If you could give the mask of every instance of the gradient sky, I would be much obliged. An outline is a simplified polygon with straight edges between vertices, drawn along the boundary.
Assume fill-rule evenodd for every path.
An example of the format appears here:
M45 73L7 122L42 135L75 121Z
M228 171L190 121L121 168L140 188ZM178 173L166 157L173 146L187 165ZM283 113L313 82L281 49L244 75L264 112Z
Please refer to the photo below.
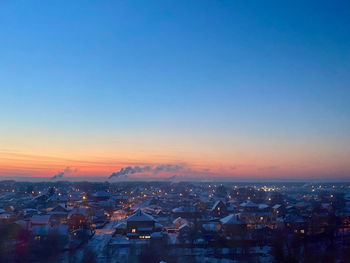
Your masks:
M350 178L350 5L348 1L179 1L61 1L27 1L1 0L0 8L0 176L51 176L66 169L68 176L107 176L125 166L173 164L184 168L173 172L187 176L302 178ZM169 172L155 176L169 176Z

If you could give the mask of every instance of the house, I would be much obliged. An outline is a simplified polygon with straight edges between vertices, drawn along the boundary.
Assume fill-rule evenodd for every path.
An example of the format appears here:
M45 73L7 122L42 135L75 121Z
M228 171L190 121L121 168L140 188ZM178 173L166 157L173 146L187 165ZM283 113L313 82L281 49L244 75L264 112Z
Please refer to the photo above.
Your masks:
M272 206L272 211L274 215L276 215L280 213L281 213L282 209L282 206L279 204L274 204L276 205Z
M153 232L155 232L155 224L156 222L154 218L140 209L137 209L134 214L130 216L125 220L127 225L127 235L129 238L133 238L148 239Z
M191 227L188 225L190 224L184 224L179 227L179 235L178 235L180 240L184 241L184 240L188 239L189 235L190 237Z
M236 211L237 207L235 203L237 201L233 200L229 200L227 203L226 207L227 209L227 213L234 213Z
M111 194L105 191L98 191L92 195L93 200L96 201L104 201L108 200L111 196Z
M68 196L66 194L56 193L54 194L46 200L48 201L46 202L62 203L64 203L68 201Z
M172 209L172 214L175 216L173 217L191 218L199 218L202 216L202 212L198 211L195 206L183 206L179 207Z
M66 223L67 218L68 214L72 209L72 207L66 205L66 204L61 203L49 210L47 214L51 215L50 223L57 225L61 224Z
M165 213L161 210L157 212L155 216L157 221L162 223L163 224L168 224L170 222L169 219L169 215Z
M118 224L115 228L115 233L113 234L118 235L122 235L126 234L127 229L127 225L126 222L122 222Z
M37 205L42 205L47 201L48 197L48 195L44 194L40 194L36 196L32 199L32 202L36 204Z
M40 211L36 209L30 208L26 208L24 209L23 210L23 214L24 218L30 218L34 215L36 215L40 214Z
M79 201L83 199L83 195L80 193L74 192L70 192L72 193L69 193L68 197L70 202L75 201Z
M258 209L259 205L249 200L246 201L240 204L241 209L242 209L246 212L254 212Z
M181 225L185 224L188 224L189 223L186 219L179 217L177 218L173 221L174 228L175 227L177 230Z
M220 200L216 202L213 206L210 211L210 214L215 217L219 217L225 215L227 212L227 208L223 201Z
M100 228L104 226L108 221L108 215L109 215L107 211L101 208L102 209L99 209L95 210L94 214L95 215L91 217L91 220L94 225L96 228Z
M71 230L79 229L80 228L84 228L88 227L89 223L88 216L88 212L87 208L74 208L73 210L69 212L68 217L68 224Z
M263 204L259 204L258 207L259 211L267 211L269 209L269 205L262 203Z
M282 224L281 224L278 225L283 227L282 228L286 229L291 232L303 234L307 233L308 227L308 225L306 221L301 217L296 214L287 214L281 221L280 217L279 220L280 224L282 222Z
M53 213L68 213L74 208L72 207L71 207L63 203L61 203L59 204L52 209L51 210L50 212Z
M220 222L221 223L223 232L225 236L235 237L236 236L241 236L245 234L246 233L247 225L242 219L241 220L240 214L231 214L221 219Z
M125 195L115 195L117 196L113 196L113 199L117 205L121 205L127 203L129 199L129 196Z

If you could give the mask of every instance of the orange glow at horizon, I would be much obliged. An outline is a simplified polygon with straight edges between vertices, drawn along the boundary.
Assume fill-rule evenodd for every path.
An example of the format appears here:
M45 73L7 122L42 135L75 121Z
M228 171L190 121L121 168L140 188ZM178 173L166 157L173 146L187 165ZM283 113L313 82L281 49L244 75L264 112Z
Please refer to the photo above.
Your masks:
M175 172L163 172L155 174L149 173L142 173L142 176L160 178L174 175L194 177L199 178L222 177L233 178L237 177L258 178L268 177L273 178L283 178L287 177L300 178L307 176L316 177L320 178L334 174L340 176L346 176L348 172L346 164L339 163L335 166L324 163L317 163L317 165L296 165L285 161L281 159L273 163L267 158L257 159L253 158L245 160L243 158L233 161L223 158L219 160L214 158L201 159L192 157L191 162L184 162L180 160L172 159L158 158L150 155L146 157L135 156L135 158L107 157L85 156L81 155L69 158L65 158L59 154L50 156L25 153L0 151L0 176L18 177L51 177L69 167L71 171L64 176L67 177L108 177L111 173L119 171L121 168L129 166L153 166L161 164L181 164L184 168ZM135 173L134 178L139 176Z

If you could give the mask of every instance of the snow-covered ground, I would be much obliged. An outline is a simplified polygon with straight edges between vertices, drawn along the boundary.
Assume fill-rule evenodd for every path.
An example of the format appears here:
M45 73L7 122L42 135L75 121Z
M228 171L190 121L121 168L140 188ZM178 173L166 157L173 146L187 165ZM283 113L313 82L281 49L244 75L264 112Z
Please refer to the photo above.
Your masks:
M96 229L95 233L88 242L72 254L66 253L62 259L62 262L72 262L68 260L74 258L73 262L80 262L84 255L84 251L91 250L95 252L97 262L106 263L125 263L133 260L132 255L136 256L141 251L138 251L147 240L129 240L124 236L117 236L113 237L113 235L115 228L125 217L123 213L116 211L113 215L109 223L108 223L101 229ZM191 257L198 262L207 263L235 263L239 261L226 258L215 258L213 254L214 250L210 248L205 249L201 248L188 249L184 248L178 248L176 249L172 249L172 253L182 258L184 262ZM266 246L262 247L252 247L250 252L257 255L259 259L259 262L271 262L272 258L269 254L271 247ZM178 242L175 234L169 234L169 243L174 245ZM223 248L220 254L225 255L230 253L230 249ZM137 250L130 254L130 250L131 246Z

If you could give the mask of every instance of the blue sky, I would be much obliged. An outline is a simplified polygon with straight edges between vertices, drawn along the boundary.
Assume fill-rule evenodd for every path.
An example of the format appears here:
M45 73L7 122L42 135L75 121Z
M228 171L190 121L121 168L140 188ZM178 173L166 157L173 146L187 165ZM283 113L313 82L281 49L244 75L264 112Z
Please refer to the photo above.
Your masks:
M200 147L204 144L211 145L204 150L218 153L219 160L221 148L226 148L222 155L232 155L233 164L236 148L249 154L259 152L259 146L270 147L279 144L288 158L289 147L295 143L316 149L311 154L329 150L330 159L341 158L343 164L331 163L332 171L342 170L350 152L350 5L345 1L106 1L13 1L5 0L0 2L0 90L0 121L5 125L0 134L2 148L19 151L27 144L26 151L37 154L32 141L47 138L53 150L66 140L75 147L73 141L94 141L103 148L108 146L118 148L119 144L107 143L105 139L121 138L144 145L160 145L151 152L170 154L174 160L183 159L172 149L186 148L185 144L194 140L192 147ZM297 155L302 148L289 150ZM327 153L323 153L321 160L327 160ZM138 150L136 145L130 153ZM269 162L274 163L272 155Z

